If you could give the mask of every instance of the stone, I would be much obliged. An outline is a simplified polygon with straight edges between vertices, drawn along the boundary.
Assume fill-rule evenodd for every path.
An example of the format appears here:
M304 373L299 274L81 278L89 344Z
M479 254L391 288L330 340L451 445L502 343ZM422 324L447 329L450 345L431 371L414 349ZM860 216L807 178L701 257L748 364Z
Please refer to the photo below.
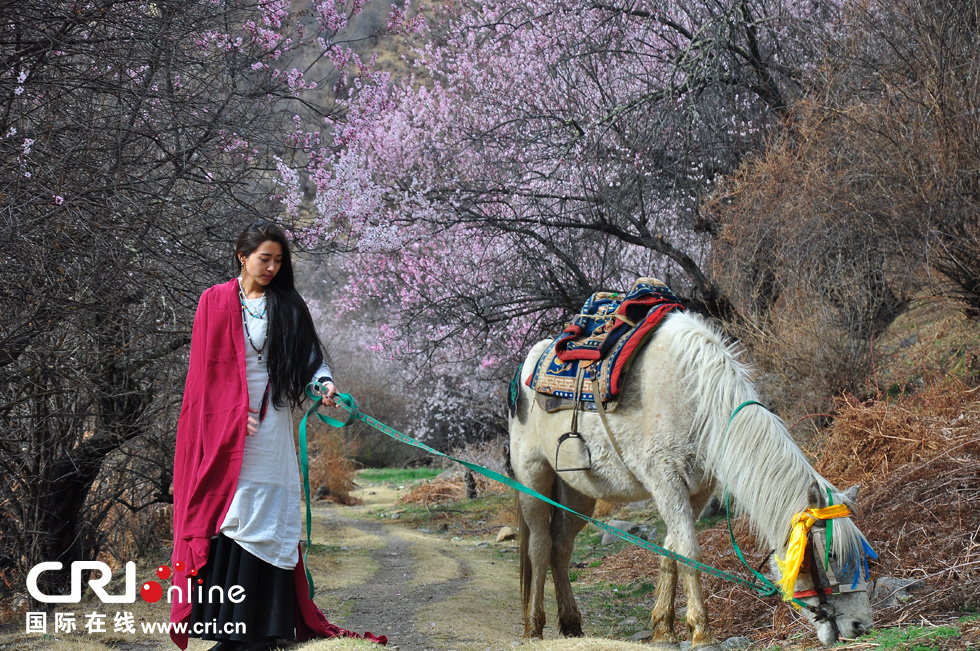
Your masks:
M639 530L639 525L632 522L621 520L611 520L607 523L613 527L632 534L636 534ZM607 546L612 544L621 539L617 536L607 531L603 531L601 542L602 545Z
M629 637L629 641L640 642L648 640L652 638L652 631L641 631Z
M656 542L658 534L656 527L644 524L645 525L639 525L636 535L641 538L651 542Z
M913 598L910 593L915 585L920 583L915 579L911 579L891 577L881 577L874 582L874 588L869 597L876 607L883 608L891 607L908 601Z
M750 638L742 636L738 636L729 638L720 644L722 651L733 651L737 649L747 648L752 645L752 640Z
M512 528L508 526L503 526L499 531L496 538L497 543L515 539L516 537L516 532Z

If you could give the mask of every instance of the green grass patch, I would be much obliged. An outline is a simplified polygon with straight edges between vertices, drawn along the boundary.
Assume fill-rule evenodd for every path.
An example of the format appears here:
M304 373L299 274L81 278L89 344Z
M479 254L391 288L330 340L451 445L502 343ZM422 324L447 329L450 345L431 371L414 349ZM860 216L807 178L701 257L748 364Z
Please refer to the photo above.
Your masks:
M958 622L961 624L969 623L971 622L980 620L980 613L974 607L968 607L963 609L967 614L959 618Z
M441 474L443 470L435 468L382 468L378 469L365 469L358 472L357 475L358 479L364 482L375 483L390 483L403 484L421 480L431 479Z
M913 626L905 628L888 628L875 631L861 639L865 641L870 641L879 645L881 649L898 649L912 651L933 651L942 648L939 642L946 639L960 637L960 630L954 626L924 627Z
M500 512L514 507L514 500L512 494L486 493L472 500L461 500L454 502L443 502L431 504L406 504L398 505L395 510L401 523L407 526L420 528L443 529L449 533L462 536L473 535L486 535L490 529L496 528L494 524L498 522ZM376 513L378 518L391 517L386 511Z

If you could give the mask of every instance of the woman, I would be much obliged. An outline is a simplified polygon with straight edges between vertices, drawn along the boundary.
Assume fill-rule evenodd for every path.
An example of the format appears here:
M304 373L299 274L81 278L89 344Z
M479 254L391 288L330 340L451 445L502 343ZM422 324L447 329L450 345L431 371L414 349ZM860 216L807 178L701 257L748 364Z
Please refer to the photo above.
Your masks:
M284 639L359 635L330 624L309 597L299 546L301 532L300 487L290 408L302 400L307 383L313 383L326 404L334 405L335 386L307 306L295 289L289 246L282 228L261 220L246 228L235 243L235 260L240 276L203 292L193 324L189 369L177 433L174 473L174 586L171 590L171 621L190 624L186 633L170 632L175 643L184 650L189 635L217 641L213 651L246 651ZM387 639L366 633L365 637L384 644Z

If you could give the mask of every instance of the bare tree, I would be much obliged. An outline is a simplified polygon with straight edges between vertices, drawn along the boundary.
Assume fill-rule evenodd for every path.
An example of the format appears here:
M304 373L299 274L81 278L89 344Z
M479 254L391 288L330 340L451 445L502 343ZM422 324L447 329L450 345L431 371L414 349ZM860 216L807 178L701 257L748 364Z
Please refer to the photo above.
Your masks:
M52 1L4 3L0 10L0 230L3 282L0 288L0 478L0 574L23 573L39 561L92 559L106 542L106 523L118 522L120 509L137 514L149 528L162 517L157 511L169 502L175 420L184 378L192 315L201 289L229 275L232 239L249 220L279 213L269 194L278 154L285 156L297 137L292 115L301 106L302 74L278 69L280 55L302 41L277 15L278 3L216 3L181 0L153 3L112 0L74 3ZM115 549L140 547L139 532L125 536L113 530ZM317 105L315 119L333 116L330 102Z
M766 371L781 376L779 396L790 407L821 410L838 391L862 391L870 369L873 342L922 290L956 294L976 314L980 226L978 84L978 3L923 0L890 0L870 8L858 4L845 6L845 28L827 46L828 55L809 80L806 100L795 104L789 126L763 156L755 157L724 184L705 210L723 227L714 251L715 272L745 316L739 334L756 352Z

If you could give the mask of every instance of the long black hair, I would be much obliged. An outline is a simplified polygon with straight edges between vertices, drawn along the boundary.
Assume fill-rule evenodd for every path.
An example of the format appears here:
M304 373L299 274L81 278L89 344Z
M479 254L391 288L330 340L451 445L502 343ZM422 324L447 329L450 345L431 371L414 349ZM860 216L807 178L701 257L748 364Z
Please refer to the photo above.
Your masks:
M294 275L289 246L285 233L281 227L269 221L259 220L248 226L237 239L235 246L235 268L241 270L240 257L248 256L265 241L273 241L279 243L282 249L282 261L279 271L265 289L269 322L267 341L269 375L272 402L278 408L283 408L288 402L295 406L302 400L306 385L323 362L324 352L307 305L295 288Z

